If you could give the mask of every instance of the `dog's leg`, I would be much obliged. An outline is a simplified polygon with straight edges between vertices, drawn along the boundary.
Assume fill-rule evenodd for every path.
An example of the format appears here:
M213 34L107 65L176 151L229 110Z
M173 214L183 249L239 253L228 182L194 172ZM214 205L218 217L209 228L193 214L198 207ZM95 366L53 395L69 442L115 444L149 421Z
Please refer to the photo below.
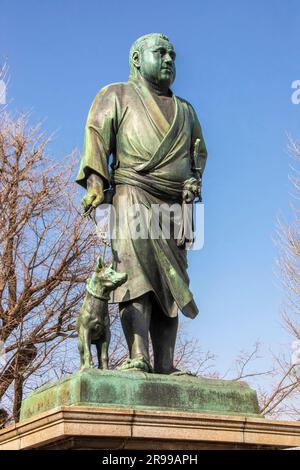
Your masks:
M98 360L98 368L101 369L107 370L109 367L108 352L110 341L111 335L109 325L107 326L105 330L104 336L101 337L96 343L97 352Z
M101 338L99 338L95 344L96 345L97 353L98 363L98 367L99 369L103 369L102 356L102 347L104 339L102 336Z
M105 335L104 340L102 343L101 351L102 363L102 367L103 369L107 369L109 368L108 359L108 353L111 336L109 321L108 324L105 329Z
M82 343L83 353L83 362L81 366L81 368L89 368L93 367L91 352L91 333L88 328L84 327L81 324L80 328L79 333Z
M84 363L84 350L82 342L82 340L81 335L79 330L78 335L78 339L77 344L80 356L80 368L82 368Z

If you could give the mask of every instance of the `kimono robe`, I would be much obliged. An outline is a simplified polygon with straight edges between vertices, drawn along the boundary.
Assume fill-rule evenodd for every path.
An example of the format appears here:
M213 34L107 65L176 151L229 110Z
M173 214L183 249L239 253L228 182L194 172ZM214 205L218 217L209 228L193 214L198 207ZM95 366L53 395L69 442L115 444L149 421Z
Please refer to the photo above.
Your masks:
M189 278L187 274L187 258L185 249L178 248L175 237L154 239L132 239L129 228L132 221L124 204L128 207L140 203L150 217L152 204L171 204L182 201L182 190L184 181L194 176L192 156L195 140L200 138L200 155L201 173L203 173L207 155L200 125L194 110L189 103L173 94L174 120L169 124L143 79L108 85L97 94L91 107L86 124L84 147L80 167L76 181L84 187L91 171L97 174L103 179L105 190L113 184L114 190L113 203L117 216L115 237L112 241L112 249L115 271L128 273L128 280L111 294L110 303L119 303L134 299L148 292L153 292L164 314L170 317L176 317L179 308L186 316L193 318L197 315L198 310L189 287ZM109 170L108 159L113 156L112 171ZM118 216L121 200L123 207Z

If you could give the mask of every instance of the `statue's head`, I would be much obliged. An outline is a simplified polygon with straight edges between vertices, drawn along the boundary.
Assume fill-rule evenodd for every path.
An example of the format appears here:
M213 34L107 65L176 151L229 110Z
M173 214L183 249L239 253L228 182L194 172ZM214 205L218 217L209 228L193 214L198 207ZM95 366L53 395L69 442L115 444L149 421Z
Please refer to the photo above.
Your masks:
M175 61L176 55L174 49L167 36L159 33L153 33L142 36L135 41L130 50L130 78L136 78L140 75L149 82L154 84L159 87L164 88L169 87L174 82L176 74Z

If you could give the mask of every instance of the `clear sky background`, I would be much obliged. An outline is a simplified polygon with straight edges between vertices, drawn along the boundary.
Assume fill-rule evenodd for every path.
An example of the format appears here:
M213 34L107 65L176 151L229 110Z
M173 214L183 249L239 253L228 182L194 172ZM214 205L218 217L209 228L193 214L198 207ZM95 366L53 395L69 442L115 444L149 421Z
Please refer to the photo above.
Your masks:
M276 248L272 241L276 228L276 219L280 212L288 214L290 201L288 175L290 162L286 149L288 132L300 139L300 107L291 102L291 83L300 78L299 47L300 0L226 0L159 1L45 0L0 0L0 62L7 60L10 66L10 82L8 94L11 110L32 110L32 122L46 118L45 127L49 132L58 131L50 149L58 159L75 147L82 148L84 124L89 107L97 91L110 82L127 81L129 48L136 38L149 32L163 32L169 36L177 52L177 78L172 90L193 104L201 121L209 155L204 181L205 221L205 245L202 251L191 253L190 260L191 286L200 309L200 315L188 325L192 334L200 339L203 347L217 353L217 366L225 371L239 350L250 348L257 339L264 343L266 352L269 347L278 350L283 346L289 348L289 341L280 324L280 309L283 299L280 282L276 277Z

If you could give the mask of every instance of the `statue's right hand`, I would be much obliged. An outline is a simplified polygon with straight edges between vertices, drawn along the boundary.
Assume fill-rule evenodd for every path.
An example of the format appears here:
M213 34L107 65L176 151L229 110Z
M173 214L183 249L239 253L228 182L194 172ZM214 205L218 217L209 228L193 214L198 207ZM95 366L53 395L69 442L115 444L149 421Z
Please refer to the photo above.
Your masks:
M91 207L95 208L97 207L103 202L104 198L104 192L102 188L98 187L92 187L87 190L87 192L83 198L82 197L81 203L85 212L87 212Z

